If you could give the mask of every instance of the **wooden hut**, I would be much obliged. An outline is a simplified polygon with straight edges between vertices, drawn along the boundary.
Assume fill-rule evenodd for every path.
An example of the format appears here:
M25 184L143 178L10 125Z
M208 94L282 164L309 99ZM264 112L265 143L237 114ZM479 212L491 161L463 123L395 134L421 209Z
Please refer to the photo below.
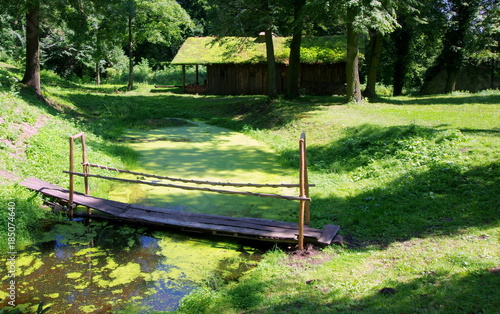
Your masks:
M186 40L171 63L173 65L181 65L183 69L182 87L185 91L205 92L209 94L234 95L240 95L267 94L267 74L266 49L264 41L259 38L226 37L222 38L208 37L191 37ZM301 54L301 89L308 94L322 95L345 94L345 64L346 42L345 37L335 36L327 36L323 37L304 37L302 41ZM290 38L282 37L274 37L274 44L276 67L276 79L278 93L286 93L286 87ZM185 66L206 66L206 81L203 85L193 84L187 85L185 79Z

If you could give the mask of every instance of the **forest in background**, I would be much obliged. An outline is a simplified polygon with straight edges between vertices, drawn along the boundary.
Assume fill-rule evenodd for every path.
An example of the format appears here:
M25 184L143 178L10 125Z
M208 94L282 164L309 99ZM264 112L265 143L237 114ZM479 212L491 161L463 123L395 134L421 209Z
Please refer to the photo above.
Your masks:
M327 0L237 0L179 0L114 0L105 2L89 0L54 0L49 3L36 0L5 0L0 11L0 60L25 68L23 83L34 88L41 96L39 69L53 71L63 77L83 82L107 82L128 84L128 89L132 90L134 81L161 80L170 73L169 63L185 39L190 36L256 36L263 31L268 36L287 36L291 37L290 50L288 92L292 97L300 95L300 83L298 78L301 38L305 36L344 35L347 41L347 96L349 100L362 101L362 91L366 97L376 97L375 84L391 86L394 95L413 92L436 94L450 92L458 89L474 91L499 88L499 72L500 6L496 0L414 0L410 1L390 0L331 1ZM267 51L269 71L273 69L273 52L271 44Z

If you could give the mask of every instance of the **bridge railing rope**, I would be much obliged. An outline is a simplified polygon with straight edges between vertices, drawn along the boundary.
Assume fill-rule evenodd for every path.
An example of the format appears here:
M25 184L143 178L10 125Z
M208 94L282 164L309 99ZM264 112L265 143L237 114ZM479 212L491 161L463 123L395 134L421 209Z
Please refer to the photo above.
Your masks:
M315 186L308 183L308 179L306 153L306 140L305 133L302 133L299 142L299 153L300 157L299 168L299 184L266 184L221 182L187 179L156 175L132 171L90 163L87 161L85 137L83 132L70 137L70 160L69 171L63 172L69 174L70 188L68 204L71 218L73 215L74 183L74 176L84 177L85 194L90 196L90 191L88 178L97 178L131 183L173 188L188 190L194 190L226 194L233 194L275 198L296 201L300 201L299 216L298 244L299 249L303 249L304 243L304 225L310 225L310 206L309 187ZM266 187L283 187L288 188L299 187L299 196L263 193L244 191L238 191L194 186L180 185L155 181L138 180L99 175L90 173L89 168L96 168L134 175L146 178L146 177L161 180L188 183L199 185L245 187L263 188ZM82 168L83 172L77 172L74 168L74 151L76 139L81 139L82 145Z

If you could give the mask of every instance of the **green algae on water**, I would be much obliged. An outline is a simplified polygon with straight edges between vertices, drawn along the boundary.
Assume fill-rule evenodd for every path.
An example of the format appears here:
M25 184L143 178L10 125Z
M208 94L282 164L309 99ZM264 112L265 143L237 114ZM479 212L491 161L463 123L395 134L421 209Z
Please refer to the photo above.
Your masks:
M142 165L134 171L180 178L239 183L266 183L270 184L289 183L298 183L298 171L285 171L277 161L276 154L268 146L241 133L197 122L189 125L144 131L128 131L126 138L148 139L148 141L138 141L130 144L140 155L138 164ZM295 213L298 206L295 202L271 198L260 198L251 196L231 195L171 188L129 184L119 187L109 194L115 200L137 203L150 206L171 208L184 211L238 217L248 217L290 221L290 213ZM296 188L233 188L243 191L288 195L299 195ZM183 138L183 141L172 141L177 138ZM132 199L133 194L141 197ZM139 179L135 175L129 179Z
M232 267L235 271L240 268L240 263L246 263L237 245L230 242L221 242L213 243L214 240L191 239L186 235L175 235L163 232L156 232L152 235L160 239L158 244L160 248L158 254L165 257L164 265L175 265L167 271L164 270L153 272L152 276L159 278L166 278L170 280L188 280L199 284L203 282L208 278L220 272L220 265L226 262L225 269L228 270Z

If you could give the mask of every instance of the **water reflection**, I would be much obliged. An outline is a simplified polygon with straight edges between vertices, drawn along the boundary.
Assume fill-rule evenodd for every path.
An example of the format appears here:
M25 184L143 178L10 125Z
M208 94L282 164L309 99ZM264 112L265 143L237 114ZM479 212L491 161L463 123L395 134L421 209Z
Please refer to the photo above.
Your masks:
M216 286L235 280L260 260L260 253L254 248L240 245L227 239L209 238L199 238L186 234L172 233L97 221L88 224L82 221L74 221L55 225L42 242L20 253L17 261L18 303L21 310L28 313L34 313L39 303L44 299L53 313L103 313L114 311L126 310L130 313L145 313L151 311L167 311L176 309L181 298L203 283ZM139 139L131 144L141 154L138 171L176 177L195 178L216 181L268 183L288 183L297 181L290 173L279 167L274 154L268 147L239 133L199 123L157 130L131 132L128 137ZM148 188L141 189L132 185L123 185L110 193L110 198L123 202L173 208L178 210L238 217L250 217L282 220L289 217L295 221L296 203L276 199L202 193L197 191ZM295 189L273 188L258 192L297 195ZM6 290L7 274L3 276L0 298L6 298L1 293Z
M18 308L27 313L36 312L36 308L43 299L54 313L100 313L127 309L131 313L145 313L151 311L171 311L177 308L180 300L195 288L201 285L207 277L220 276L233 280L241 274L241 269L248 269L260 255L255 249L240 246L235 242L220 242L216 239L198 238L185 234L177 234L161 231L153 231L142 228L111 224L106 222L94 221L88 225L82 222L69 222L55 225L44 241L18 254L16 279L18 291L17 300ZM2 291L6 291L7 275L2 277ZM228 263L232 266L223 265Z

